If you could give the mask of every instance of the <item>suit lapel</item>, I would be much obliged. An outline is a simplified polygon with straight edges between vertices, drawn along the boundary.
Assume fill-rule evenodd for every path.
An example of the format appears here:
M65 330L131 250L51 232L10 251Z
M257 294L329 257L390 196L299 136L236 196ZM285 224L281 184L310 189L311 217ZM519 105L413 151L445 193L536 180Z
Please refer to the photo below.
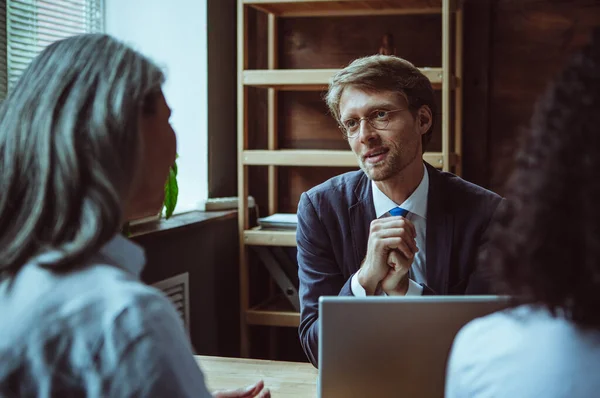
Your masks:
M448 204L447 200L449 193L445 190L443 178L440 172L431 166L426 164L429 174L429 185L427 211L426 234L426 263L427 285L438 294L447 294L449 289L448 282L454 222L452 213L448 208Z
M376 218L370 182L369 178L363 174L354 192L355 196L355 202L350 205L348 211L351 228L351 233L354 250L356 269L352 273L358 269L366 253L369 235L370 223Z

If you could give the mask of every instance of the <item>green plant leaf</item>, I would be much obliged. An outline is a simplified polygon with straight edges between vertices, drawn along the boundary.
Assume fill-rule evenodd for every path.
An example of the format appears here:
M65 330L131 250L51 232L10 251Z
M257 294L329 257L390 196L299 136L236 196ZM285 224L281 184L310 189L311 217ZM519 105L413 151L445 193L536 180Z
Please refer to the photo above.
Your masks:
M168 219L171 217L175 209L177 202L178 194L177 171L177 166L175 162L171 168L169 172L169 176L165 185L165 193L164 206L165 218Z

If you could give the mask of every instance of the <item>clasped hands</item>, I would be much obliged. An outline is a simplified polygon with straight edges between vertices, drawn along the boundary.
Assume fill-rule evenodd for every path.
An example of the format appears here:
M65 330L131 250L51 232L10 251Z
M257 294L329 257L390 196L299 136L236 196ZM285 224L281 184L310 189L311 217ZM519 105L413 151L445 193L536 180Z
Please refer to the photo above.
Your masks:
M413 223L401 216L394 216L373 220L371 223L366 257L357 275L359 284L364 287L367 295L373 295L380 289L388 295L405 295L408 289L408 273L418 249L415 242L416 232Z

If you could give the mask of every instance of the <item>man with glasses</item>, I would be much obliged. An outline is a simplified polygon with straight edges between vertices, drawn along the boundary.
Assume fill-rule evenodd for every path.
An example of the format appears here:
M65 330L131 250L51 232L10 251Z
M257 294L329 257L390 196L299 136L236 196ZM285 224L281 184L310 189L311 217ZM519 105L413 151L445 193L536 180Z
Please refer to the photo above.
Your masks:
M441 172L423 161L423 151L431 138L436 108L431 82L408 61L394 56L375 55L356 60L336 74L330 84L326 99L329 108L358 160L361 170L347 173L335 177L302 194L299 202L297 238L301 308L300 337L302 345L310 361L318 367L318 297L335 295L360 296L370 295L479 294L488 292L488 285L482 271L476 268L477 253L486 241L485 232L494 212L502 200L499 196L449 173Z

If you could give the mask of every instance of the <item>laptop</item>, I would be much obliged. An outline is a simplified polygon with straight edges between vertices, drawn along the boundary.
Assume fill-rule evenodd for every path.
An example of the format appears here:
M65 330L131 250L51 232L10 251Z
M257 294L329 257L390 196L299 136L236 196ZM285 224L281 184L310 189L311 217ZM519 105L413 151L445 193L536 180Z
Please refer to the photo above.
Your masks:
M378 297L363 298L351 297L321 297L319 303L320 310L318 396L322 398L381 397L442 398L444 394L446 364L453 340L460 328L473 319L507 308L509 298L497 296L444 296Z

